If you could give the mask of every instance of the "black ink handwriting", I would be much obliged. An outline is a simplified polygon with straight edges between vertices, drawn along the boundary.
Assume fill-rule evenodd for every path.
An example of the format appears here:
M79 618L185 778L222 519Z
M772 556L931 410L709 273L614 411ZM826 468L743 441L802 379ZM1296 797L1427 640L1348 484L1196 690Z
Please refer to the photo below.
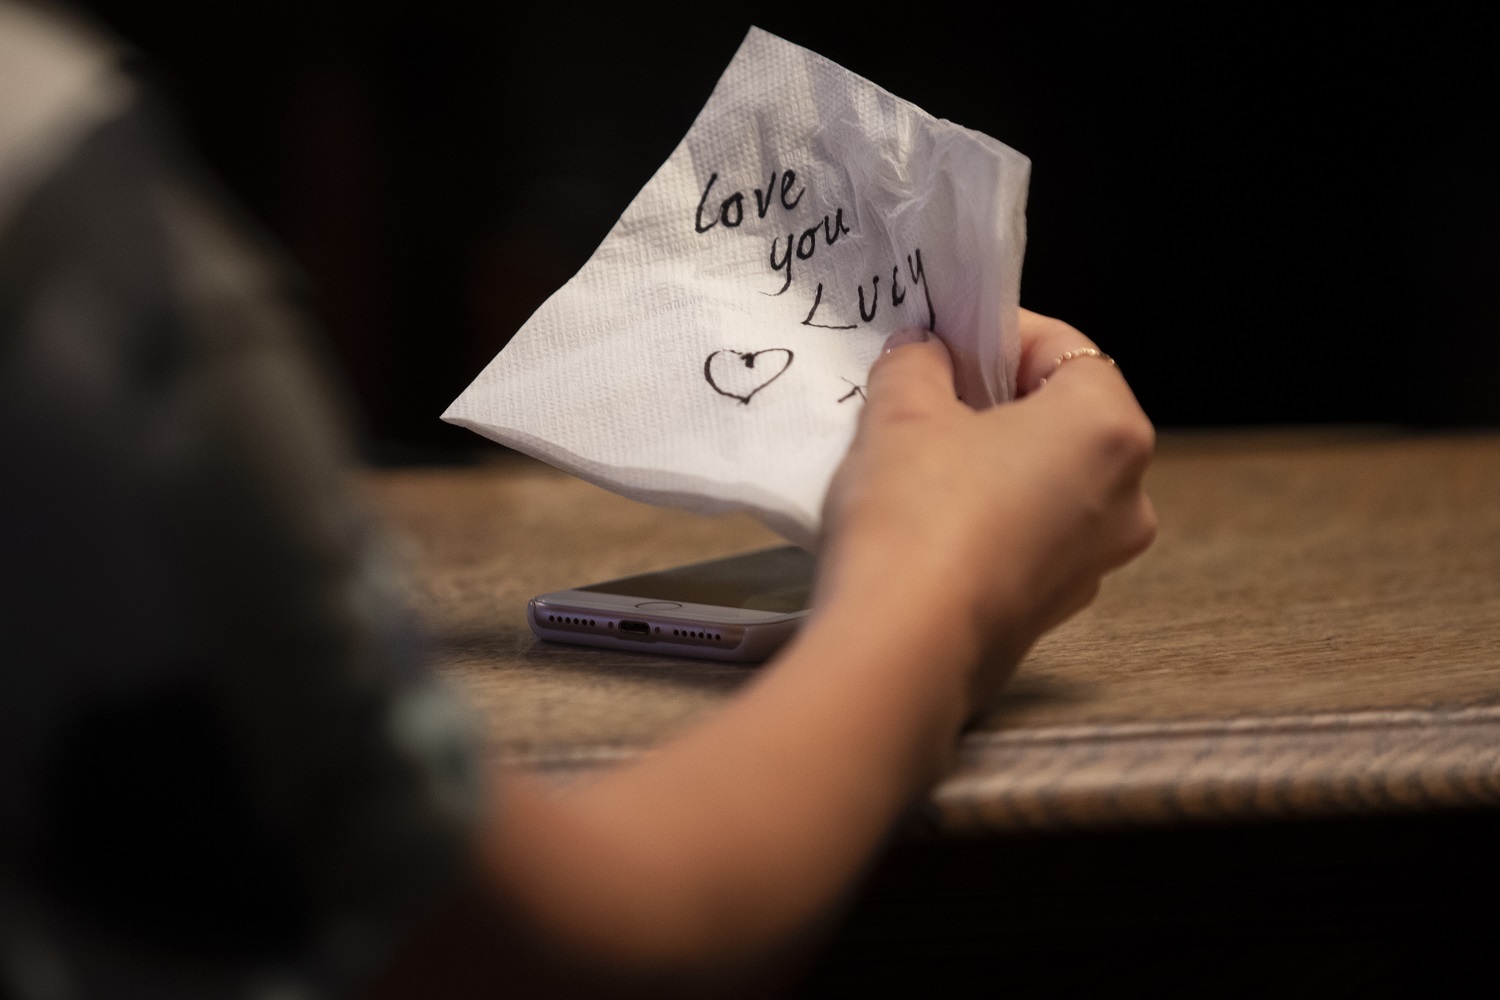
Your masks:
M787 233L787 250L785 256L778 257L777 249L780 244L780 237L774 237L769 259L773 271L786 270L782 286L775 292L762 292L767 295L778 296L786 291L791 281L791 257L794 246L796 258L804 261L812 258L818 249L817 237L820 227L824 233L825 245L833 245L843 235L849 234L850 230L843 220L843 211L841 207L831 214L825 214L823 220L809 227L799 235L792 232Z
M851 386L850 390L842 396L838 398L837 402L841 404L846 401L857 396L863 402L866 398L866 387L858 384L846 378L841 379Z
M784 374L792 362L795 354L789 349L773 348L749 352L727 349L712 352L704 361L704 378L718 394L738 400L742 405L748 405L754 396ZM781 356L781 365L768 377L760 377L775 363L773 358L766 358L771 362L754 375L747 376L741 373L756 369L757 359L763 356Z
M773 193L777 174L774 170L770 176L763 199L761 191L758 187L754 189L758 217L763 219L773 203Z
M912 267L912 256L908 255L907 260L909 273L913 284L920 282L924 292L929 315L927 329L931 331L935 330L935 314L928 285L925 275L920 248L916 248L915 253L915 268Z
M705 209L708 205L712 190L719 176L716 172L712 172L697 207L694 222L695 233L702 234L722 223L726 228L738 228L744 220L744 192L737 190L720 202L717 213L709 211L709 221L704 221ZM795 197L791 196L792 189L796 184L796 170L788 169L780 173L781 179L779 199L783 209L790 212L796 208L806 192L805 184L797 191ZM778 172L772 171L764 193L757 187L752 189L755 197L757 216L763 220L773 203Z
M697 233L704 233L716 225L718 221L712 221L707 225L703 225L703 210L713 186L719 175L712 173L698 205L695 217L695 229Z
M858 288L858 299L860 316L863 322L868 323L874 319L877 311L879 302L878 295L878 287L879 275L872 277L871 305L868 313L866 314L864 288L862 282Z
M840 235L849 234L850 230L844 222L842 217L843 213L842 207L837 207L832 227L830 227L830 218L826 213L822 224L824 229L826 243L830 245L834 244Z
M783 208L789 211L796 208L806 191L805 186L799 190L795 199L788 201L788 194L792 186L796 181L796 174L794 170L788 169L783 173L780 192L780 198Z
M797 241L797 255L800 260L810 259L817 247L816 238L818 231L818 226L814 225L803 232Z
M737 228L743 220L743 193L736 192L721 203L720 220L727 228ZM734 213L734 220L730 220L731 208Z
M823 292L823 285L820 281L817 286L814 302L806 318L802 321L801 325L836 330L848 330L857 328L855 324L845 325L833 325L811 322L821 303Z
M767 261L773 273L780 273L781 283L777 290L761 292L767 296L782 296L790 287L793 277L793 260L812 261L819 247L818 233L821 228L825 246L832 246L852 231L843 219L844 209L839 205L807 229L785 231L785 250L781 248L782 235L773 236ZM738 229L745 221L745 192L736 190L718 202L717 211L710 204L719 175L712 171L702 193L694 217L694 229L699 235L721 225L727 229ZM752 187L757 218L764 220L777 200L784 211L790 212L797 208L807 192L806 184L799 186L795 169L770 172L765 188ZM901 285L899 261L891 270L890 295L893 310L902 306L911 287L921 285L927 310L927 330L936 329L935 311L920 247L905 255L909 284ZM877 317L880 301L880 273L872 276L868 295L862 282L855 287L860 322L871 325ZM833 330L857 329L857 324L832 324L815 322L825 297L825 284L817 282L812 306L800 325ZM746 368L754 368L754 353L740 355ZM725 393L746 403L759 387L746 394ZM712 385L711 362L705 362L705 373ZM842 297L833 295L835 304Z
M921 251L917 249L905 256L911 283L903 287L900 282L900 264L893 265L890 286L890 299L893 308L899 308L904 302L912 284L921 285L928 311L927 326L929 330L935 329L935 315ZM869 325L876 319L880 302L879 283L882 275L874 274L868 292L862 281L855 289L860 322ZM846 330L857 329L859 324L835 324L815 322L815 318L825 303L825 284L817 282L813 304L801 325L833 330ZM785 257L772 259L773 267L779 269L784 266L791 269L791 237L789 233L788 240L788 252ZM799 242L797 257L803 259ZM779 239L773 246L773 251L779 244Z
M792 272L791 264L793 249L793 234L788 233L787 238L786 253L781 263L777 263L777 249L779 238L773 238L769 260L774 272L784 267L786 271L785 279L781 288L776 293L763 293L763 294L779 296L785 292L790 285Z

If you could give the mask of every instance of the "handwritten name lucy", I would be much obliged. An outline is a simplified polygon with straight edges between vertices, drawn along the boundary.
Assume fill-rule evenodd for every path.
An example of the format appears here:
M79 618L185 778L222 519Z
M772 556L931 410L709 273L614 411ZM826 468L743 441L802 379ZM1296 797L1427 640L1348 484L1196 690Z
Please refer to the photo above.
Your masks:
M844 220L844 207L838 206L808 227L787 231L784 237L774 234L767 259L771 272L782 277L779 290L761 293L774 297L782 295L792 286L794 262L810 262L821 247L832 247L850 231ZM735 229L746 223L746 192L736 189L718 201L716 211L712 200L719 175L717 171L710 173L694 215L694 231L701 236L716 228ZM799 186L795 169L771 172L765 188L751 187L756 220L763 220L775 209L783 218L796 212L806 193L805 185ZM881 284L883 272L872 274L868 294L862 280L847 301L856 300L860 322L843 324L816 321L825 303L825 283L816 280L812 304L801 325L834 330L852 330L876 320L882 299ZM901 306L911 288L921 287L928 313L927 329L935 328L935 316L920 247L905 258L907 282L903 288L901 260L893 262L886 292L894 309ZM803 264L796 263L799 274Z

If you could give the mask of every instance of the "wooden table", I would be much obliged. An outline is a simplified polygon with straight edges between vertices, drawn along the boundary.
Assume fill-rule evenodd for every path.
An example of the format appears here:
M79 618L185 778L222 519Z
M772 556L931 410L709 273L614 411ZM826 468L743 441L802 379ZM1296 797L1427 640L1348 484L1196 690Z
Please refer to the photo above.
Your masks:
M872 870L798 986L803 996L1187 995L1192 996L1455 995L1475 972L1488 976L1500 888L1500 540L1500 436L1414 437L1372 430L1165 435L1147 486L1160 511L1160 537L1147 555L1109 579L1094 606L1044 640L1027 659L995 710L965 737L959 765ZM527 460L509 455L477 468L373 473L372 490L412 568L415 601L432 627L439 670L468 691L489 725L494 751L566 782L641 752L729 697L752 675L745 668L537 643L524 626L525 600L537 593L774 543L769 532L745 518L703 519L629 503Z
M932 819L941 829L959 831L1110 826L1306 815L1343 815L1492 805L1500 801L1500 436L1411 437L1373 430L1164 435L1147 487L1160 512L1160 538L1144 557L1108 579L1096 604L1037 645L996 707L965 739L959 767L934 793ZM440 671L467 690L488 722L495 752L564 778L639 753L731 695L750 675L747 668L548 644L533 640L524 623L525 600L536 593L776 543L770 532L744 516L706 519L631 503L519 456L506 455L474 468L374 472L372 490L413 570L415 602L432 627Z

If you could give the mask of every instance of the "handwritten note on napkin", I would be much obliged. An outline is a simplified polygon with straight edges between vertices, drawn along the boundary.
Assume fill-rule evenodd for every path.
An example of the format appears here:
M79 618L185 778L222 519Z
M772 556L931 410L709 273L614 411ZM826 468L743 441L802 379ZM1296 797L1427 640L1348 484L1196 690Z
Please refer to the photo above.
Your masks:
M827 486L853 435L868 371L888 333L910 325L933 329L954 352L960 398L979 408L1013 397L1029 160L992 138L934 117L820 56L758 29L752 28L687 135L632 203L582 270L543 305L442 416L627 497L709 513L745 509L799 545L814 545Z

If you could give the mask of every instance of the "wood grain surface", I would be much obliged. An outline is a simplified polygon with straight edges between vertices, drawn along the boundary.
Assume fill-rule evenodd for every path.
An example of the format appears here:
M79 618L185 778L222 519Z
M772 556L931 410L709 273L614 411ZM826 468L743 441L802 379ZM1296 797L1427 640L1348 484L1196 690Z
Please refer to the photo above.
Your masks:
M966 738L958 769L932 796L932 815L942 829L979 831L1396 811L1500 804L1500 436L1424 437L1357 431L1165 435L1147 485L1160 513L1160 538L1144 557L1108 579L1095 605L1039 643L995 707ZM480 467L370 473L371 493L411 571L413 602L430 625L438 669L472 695L497 754L561 776L591 771L644 750L729 697L751 675L747 668L540 643L525 629L525 600L537 593L776 543L770 532L744 517L706 519L631 503L526 459L508 454Z

